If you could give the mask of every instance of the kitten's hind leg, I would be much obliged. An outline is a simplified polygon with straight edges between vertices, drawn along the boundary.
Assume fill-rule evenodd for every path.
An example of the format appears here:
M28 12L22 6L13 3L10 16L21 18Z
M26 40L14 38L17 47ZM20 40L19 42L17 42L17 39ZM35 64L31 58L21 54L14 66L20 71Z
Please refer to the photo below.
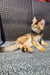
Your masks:
M47 46L48 46L48 44L44 42L43 38L41 41L41 43L42 45Z
M22 51L24 52L28 52L27 51L31 53L35 51L27 45L25 43L22 47Z
M45 47L44 49L38 42L34 41L33 44L37 49L43 52L45 51Z

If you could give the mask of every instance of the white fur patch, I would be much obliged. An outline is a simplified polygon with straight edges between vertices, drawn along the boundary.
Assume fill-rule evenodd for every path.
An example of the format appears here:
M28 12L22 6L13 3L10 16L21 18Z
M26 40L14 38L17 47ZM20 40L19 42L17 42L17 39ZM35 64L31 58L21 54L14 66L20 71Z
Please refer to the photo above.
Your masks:
M37 29L33 28L31 29L37 33L39 33L39 31Z
M41 40L42 36L37 36L36 39L37 43L38 42Z

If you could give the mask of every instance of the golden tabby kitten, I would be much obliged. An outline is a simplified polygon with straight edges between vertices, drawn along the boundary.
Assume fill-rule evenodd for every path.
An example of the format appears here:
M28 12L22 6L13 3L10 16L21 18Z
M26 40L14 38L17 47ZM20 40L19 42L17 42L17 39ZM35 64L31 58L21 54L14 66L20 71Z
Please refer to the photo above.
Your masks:
M40 51L44 52L45 51L45 48L42 47L42 45L44 45L44 46L48 46L48 44L44 42L44 40L42 39L42 36L43 36L44 25L45 26L45 20L43 19L40 22L37 21L36 17L34 17L32 25L31 25L32 31L29 33L23 36L21 36L21 37L17 38L17 40L14 43L13 45L7 46L6 47L0 47L0 50L1 52L5 52L5 51L13 51L19 48L24 52L26 52L26 51L31 52L31 53L35 51L30 47L33 46L36 47ZM40 42L42 43L40 44ZM43 44L41 45L41 44Z

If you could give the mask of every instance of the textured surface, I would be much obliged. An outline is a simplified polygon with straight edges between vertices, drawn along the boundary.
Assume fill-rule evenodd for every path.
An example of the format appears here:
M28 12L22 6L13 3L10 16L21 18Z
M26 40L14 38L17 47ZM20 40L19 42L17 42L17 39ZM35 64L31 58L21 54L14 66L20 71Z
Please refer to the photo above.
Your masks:
M28 32L29 30L30 32L29 26L30 28L31 22L32 18L31 20L32 15L31 10L31 4L30 0L29 1L27 0L0 0L0 13L3 26L4 33L6 41L7 40L14 40L18 37Z
M38 0L0 0L0 18L1 16L2 26L3 30L1 31L4 31L4 35L6 40L16 40L16 38L30 31L31 30L30 27L32 20L33 17L34 16L36 16L38 20L41 20L43 17L46 21L46 24L44 32L44 35L45 39L50 39L50 3L39 2ZM32 12L33 10L33 16L32 16ZM3 38L3 33L2 36Z
M12 52L7 52L9 53L5 52L7 53L0 53L0 75L50 75L50 41L45 41L49 44L48 47L44 47L46 48L46 52L44 53L43 53L39 51L33 47L31 48L33 48L35 52L31 54L27 52L25 53L20 50ZM12 44L14 42L6 42L4 45L4 46Z

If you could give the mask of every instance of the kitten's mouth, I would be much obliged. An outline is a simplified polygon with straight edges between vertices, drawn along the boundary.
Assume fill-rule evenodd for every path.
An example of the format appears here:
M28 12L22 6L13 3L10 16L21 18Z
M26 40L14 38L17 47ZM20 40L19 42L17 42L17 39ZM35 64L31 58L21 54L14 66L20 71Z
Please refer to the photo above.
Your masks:
M34 28L31 29L36 33L40 34L40 31Z

